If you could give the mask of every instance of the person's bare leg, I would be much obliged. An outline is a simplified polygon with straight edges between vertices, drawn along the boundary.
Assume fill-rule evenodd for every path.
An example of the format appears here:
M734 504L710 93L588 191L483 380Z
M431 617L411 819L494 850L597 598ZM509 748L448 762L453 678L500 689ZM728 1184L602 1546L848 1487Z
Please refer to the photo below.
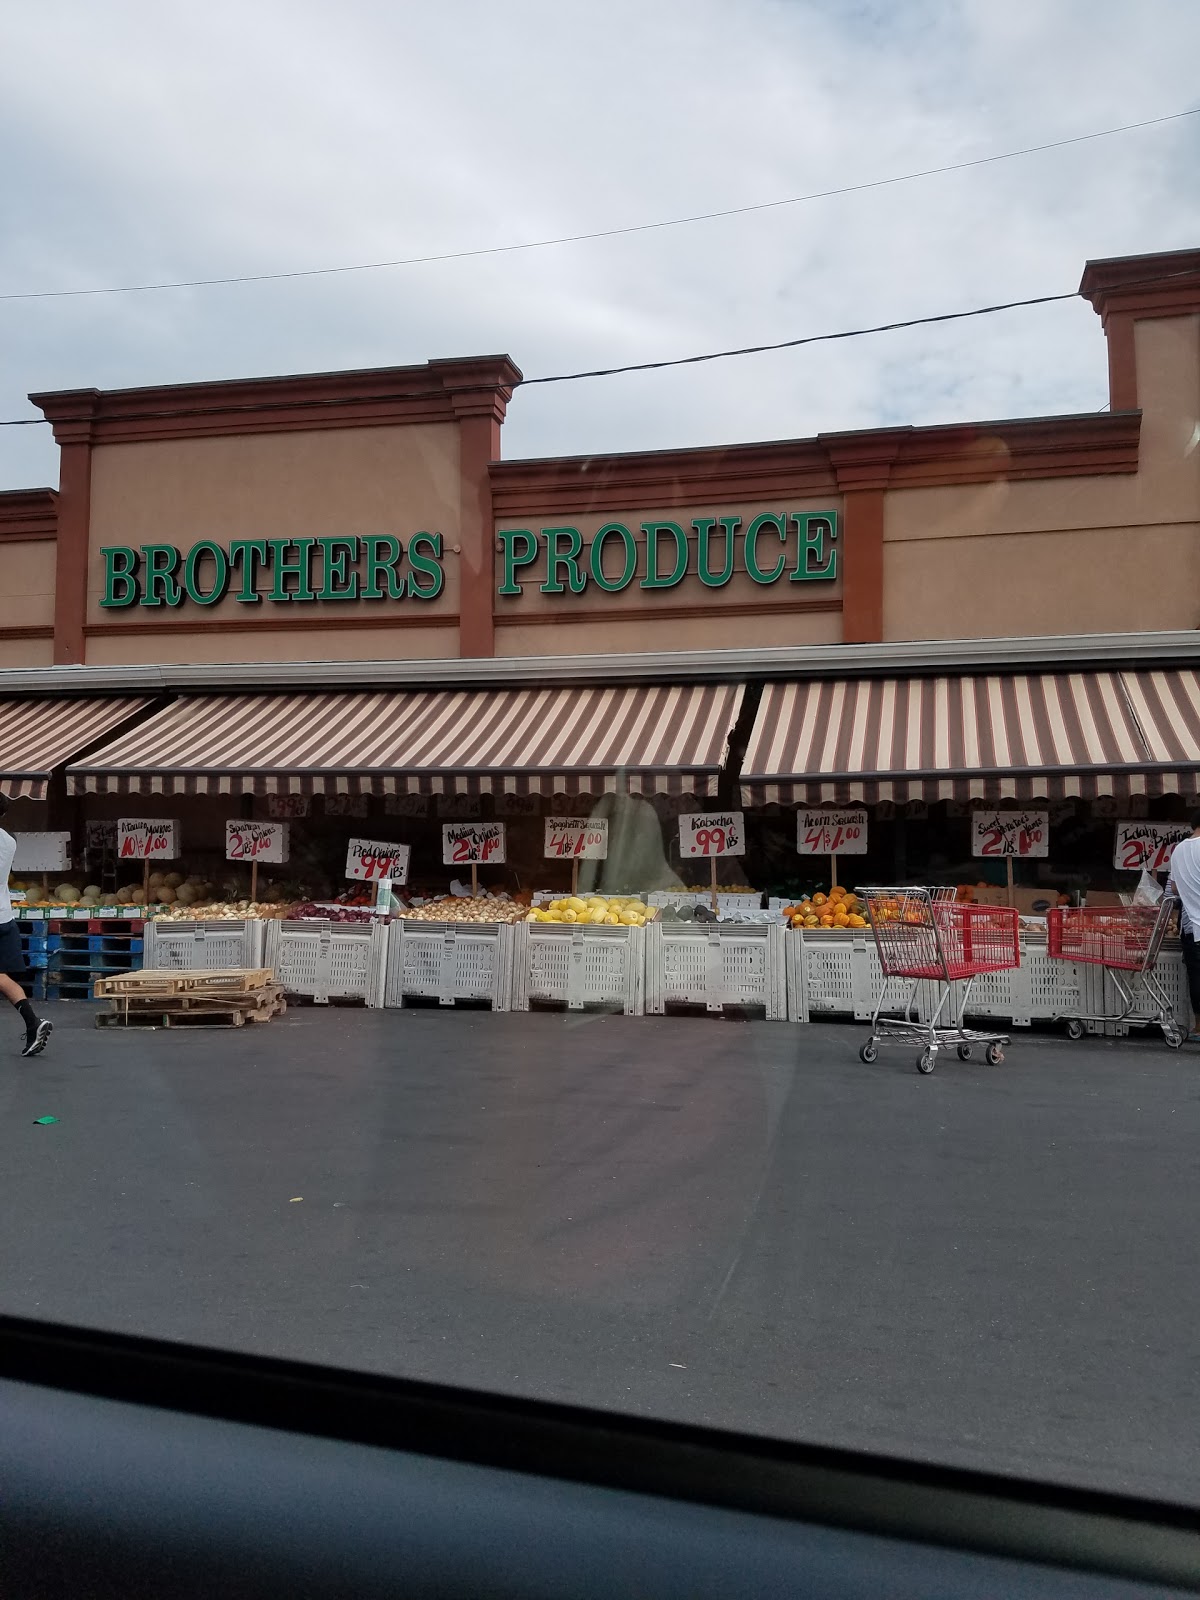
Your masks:
M6 999L15 1007L20 1005L27 997L23 989L10 977L6 974L0 974L0 995Z

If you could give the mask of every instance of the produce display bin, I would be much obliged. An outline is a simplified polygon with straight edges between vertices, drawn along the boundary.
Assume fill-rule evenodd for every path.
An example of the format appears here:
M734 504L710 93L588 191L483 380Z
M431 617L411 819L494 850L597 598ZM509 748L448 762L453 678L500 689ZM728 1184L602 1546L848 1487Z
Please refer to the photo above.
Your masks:
M274 920L266 924L266 938L262 964L275 970L279 984L289 996L309 997L321 1005L333 999L360 999L373 1008L382 1005L389 931L387 924L333 923L325 920L305 919L301 920Z
M267 925L261 920L249 918L238 920L168 920L148 921L145 926L144 966L151 969L202 970L261 967L264 963L264 949Z
M477 923L428 922L403 919L394 922L389 929L383 1005L400 1009L409 998L437 999L440 1005L451 1006L460 1001L489 1001L494 1011L509 1011L512 981L514 926L506 923Z
M783 928L772 925L733 925L655 922L646 928L646 1012L661 1015L668 1005L697 1005L718 1013L726 1007L763 1007L768 1020L785 1020L787 1012Z
M627 1016L644 1014L645 941L650 928L620 925L521 923L516 926L513 960L513 1010L529 1010L533 1001L553 1002L575 1011L590 1006L622 1009Z

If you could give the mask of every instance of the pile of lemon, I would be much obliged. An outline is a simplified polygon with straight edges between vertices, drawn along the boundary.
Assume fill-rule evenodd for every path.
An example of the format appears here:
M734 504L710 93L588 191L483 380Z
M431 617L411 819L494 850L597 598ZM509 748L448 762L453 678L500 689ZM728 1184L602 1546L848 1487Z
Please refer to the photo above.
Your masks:
M547 906L532 909L526 919L530 922L578 924L644 926L654 913L636 896L571 896L553 900Z

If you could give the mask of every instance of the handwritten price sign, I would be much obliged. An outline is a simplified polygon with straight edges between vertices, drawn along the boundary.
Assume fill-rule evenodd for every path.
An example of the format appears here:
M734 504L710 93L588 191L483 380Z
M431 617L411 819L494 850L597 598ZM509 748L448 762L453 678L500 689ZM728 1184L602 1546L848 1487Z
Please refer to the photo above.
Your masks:
M1185 823L1159 823L1131 820L1116 822L1113 865L1120 870L1145 870L1154 873L1166 870L1174 846L1190 836L1191 830Z
M178 836L178 822L174 820L119 819L117 825L117 852L120 860L174 859L179 855Z
M306 795L292 794L271 794L266 797L268 815L273 818L308 818L311 813L311 797Z
M1048 857L1049 816L1047 811L975 811L972 815L972 854L977 857Z
M513 817L537 816L541 812L541 796L534 794L521 794L500 792L494 795L494 810L496 816Z
M682 857L710 857L745 854L744 814L739 812L723 813L682 814L679 818L680 832L680 851Z
M289 827L287 823L237 821L226 821L226 859L232 861L258 861L276 864L286 863L289 855Z
M345 876L352 879L374 881L385 879L402 884L407 881L410 847L406 845L351 838L348 843Z
M867 850L868 818L865 808L801 810L797 811L797 852L806 856L852 855L865 854Z
M484 823L449 823L443 826L443 863L472 865L489 863L500 864L505 863L505 824L500 822Z
M544 856L548 858L605 859L608 853L608 818L599 818L590 821L579 819L547 818L545 822Z
M419 818L428 817L430 810L430 797L419 794L387 795L384 800L384 810L386 815L410 818Z
M468 819L477 818L481 815L481 804L479 795L455 794L446 793L436 796L438 816L444 818Z

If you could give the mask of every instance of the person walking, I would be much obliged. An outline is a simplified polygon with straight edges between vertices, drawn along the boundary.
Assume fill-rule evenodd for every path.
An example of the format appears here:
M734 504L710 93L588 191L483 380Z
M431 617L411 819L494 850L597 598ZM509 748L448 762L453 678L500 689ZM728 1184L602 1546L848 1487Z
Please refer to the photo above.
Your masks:
M1192 828L1191 836L1181 841L1173 850L1170 859L1167 892L1176 896L1181 902L1181 938L1182 956L1187 976L1193 1016L1193 1030L1188 1039L1195 1042L1200 1036L1196 1031L1200 1026L1200 944L1196 943L1200 930L1200 812L1189 818Z
M15 839L0 826L0 993L15 1007L25 1024L26 1038L22 1055L28 1057L37 1056L45 1050L53 1026L49 1021L38 1017L22 985L25 977L26 967L19 930L13 915L9 881L16 845ZM7 811L10 803L6 796L0 794L0 820Z

